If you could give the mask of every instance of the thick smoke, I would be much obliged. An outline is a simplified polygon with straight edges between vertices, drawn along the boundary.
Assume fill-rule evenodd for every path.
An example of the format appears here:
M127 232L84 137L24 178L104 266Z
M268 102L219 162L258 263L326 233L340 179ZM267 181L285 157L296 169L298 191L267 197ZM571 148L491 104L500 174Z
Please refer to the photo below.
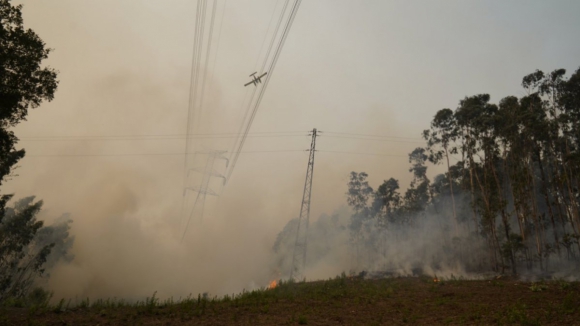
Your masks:
M51 2L25 1L24 20L53 49L49 64L60 71L60 85L55 100L30 113L29 120L15 130L27 152L16 177L3 189L19 197L33 195L45 202L47 226L65 211L70 214L69 232L75 243L69 251L73 261L62 260L52 268L47 286L58 298L114 298L141 299L157 291L159 297L177 297L200 292L224 294L267 285L270 279L285 276L293 247L292 224L281 241L276 242L276 234L298 213L308 153L243 154L221 197L207 199L203 220L193 219L182 244L183 196L184 156L92 156L68 157L63 155L183 153L183 140L94 140L30 141L27 136L90 136L184 134L188 99L195 3L186 1L168 2L71 1ZM507 52L482 53L480 39L471 37L471 29L456 29L452 18L446 26L440 25L437 5L417 17L415 4L402 11L385 9L383 2L371 4L377 9L360 11L354 3L329 1L306 4L311 6L299 14L251 131L304 131L305 138L251 138L244 147L248 151L308 149L307 129L413 137L426 126L434 108L443 107L466 94L483 89L498 94L509 91L522 72L538 65L525 47L516 47L513 39L526 39L518 34L503 38ZM343 205L347 171L364 169L377 184L386 170L406 185L410 180L405 160L410 143L324 137L320 137L315 169L312 214L309 243L307 279L324 278L344 272L368 270L393 270L406 275L418 268L439 273L470 273L471 264L459 264L468 258L456 257L448 220L423 216L410 231L391 227L379 233L371 220L365 222L357 256L350 224L353 212L344 207L329 215L321 215ZM206 104L200 133L237 132L246 78L253 68L274 3L229 1L215 70L208 73ZM425 19L449 29L439 35L446 41L460 40L440 50L443 59L426 62L423 54L433 49L432 36L419 28ZM477 29L487 35L489 23L467 6L456 17L475 21ZM322 150L403 155L387 157L326 153ZM343 18L355 14L361 23L344 27ZM212 149L229 149L218 142L201 144ZM459 63L453 54L459 49L466 51ZM486 37L486 44L495 46L498 40ZM468 35L448 36L457 31L469 31ZM467 38L474 44L469 49L462 44ZM466 248L483 246L477 239ZM400 30L413 30L411 40ZM552 33L545 32L547 42L553 43ZM510 66L497 66L497 62L509 62ZM460 236L474 230L461 229ZM502 71L499 82L495 71ZM504 55L513 52L512 60Z
M510 274L509 256L505 243L498 255L504 256L494 258L504 263L498 270L491 267L494 253L489 250L489 240L468 214L459 214L457 229L453 220L452 201L450 196L443 195L422 212L403 215L396 215L391 218L382 219L371 210L357 213L345 205L334 211L331 215L323 214L312 221L309 229L306 266L302 276L309 280L327 278L344 272L351 275L363 274L372 277L411 276L428 275L436 277L478 279L500 274ZM540 261L537 257L533 257L534 239L520 240L518 250L514 249L518 275L527 280L551 278L556 279L578 280L580 264L578 257L577 243L573 242L559 253L554 250ZM274 263L283 279L290 276L298 219L292 219L280 232L273 246L276 257ZM471 208L469 195L460 194L455 196L457 212L469 213ZM496 222L500 244L507 241L501 233L500 217L496 216ZM546 222L545 237L549 237L553 232ZM446 180L440 174L435 180Z
M484 250L485 243L467 230L462 230L461 235L472 235L474 240L468 242L462 241L463 237L454 237L449 219L442 219L439 215L418 217L411 229L393 223L388 228L378 224L378 220L368 220L363 222L359 232L355 232L352 227L353 212L346 206L329 215L323 214L309 227L307 261L305 273L307 279L327 278L344 272L351 275L363 272L371 273L376 272L384 276L404 276L435 275L443 277L451 277L482 278L482 271L489 272L479 264L472 253ZM291 269L291 260L297 223L297 218L288 223L275 242L273 249L277 254L277 262L286 277Z

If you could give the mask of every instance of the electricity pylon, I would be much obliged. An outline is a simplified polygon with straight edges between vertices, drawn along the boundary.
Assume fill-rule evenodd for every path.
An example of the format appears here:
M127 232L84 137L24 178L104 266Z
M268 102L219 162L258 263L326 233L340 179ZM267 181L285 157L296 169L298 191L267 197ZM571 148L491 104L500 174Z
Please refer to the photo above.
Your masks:
M197 193L196 199L189 215L188 215L181 241L183 241L188 228L189 223L198 205L201 205L200 221L203 217L206 195L218 196L217 192L213 191L209 186L212 177L218 177L223 179L225 184L226 177L214 170L214 167L216 160L221 159L226 161L226 167L228 166L229 160L223 155L228 151L199 151L195 154L206 154L207 158L203 169L199 168L193 168L189 169L188 174L192 171L201 173L201 180L198 187L189 186L184 188L184 197L187 191L192 191Z
M290 279L295 278L300 279L303 275L306 264L307 238L308 235L309 219L311 203L311 197L314 163L315 149L317 133L317 129L312 129L312 138L307 169L300 214L297 228L296 237L292 261L292 268L290 272Z

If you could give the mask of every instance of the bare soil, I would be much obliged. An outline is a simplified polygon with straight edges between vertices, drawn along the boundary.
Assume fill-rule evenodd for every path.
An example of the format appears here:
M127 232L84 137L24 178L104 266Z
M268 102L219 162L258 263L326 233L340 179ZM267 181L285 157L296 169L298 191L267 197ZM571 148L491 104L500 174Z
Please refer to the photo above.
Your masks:
M24 308L0 308L0 325L505 325L580 325L580 284L561 281L553 281L536 283L522 282L512 278L503 278L488 280L455 280L437 281L430 277L371 279L340 277L333 280L301 283L284 283L274 289L242 293L234 298L206 299L194 298L185 302L171 304L155 302L139 305L94 304L90 307L65 309L61 306L46 307L42 309Z

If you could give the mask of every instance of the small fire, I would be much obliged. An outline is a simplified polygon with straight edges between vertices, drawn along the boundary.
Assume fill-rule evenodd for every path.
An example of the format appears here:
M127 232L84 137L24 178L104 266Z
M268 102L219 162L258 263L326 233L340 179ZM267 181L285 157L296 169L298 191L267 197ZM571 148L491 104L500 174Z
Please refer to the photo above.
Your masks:
M433 281L435 283L437 283L441 281L437 278L434 278Z
M273 289L276 288L277 284L277 282L278 281L274 280L270 282L267 288L269 289Z

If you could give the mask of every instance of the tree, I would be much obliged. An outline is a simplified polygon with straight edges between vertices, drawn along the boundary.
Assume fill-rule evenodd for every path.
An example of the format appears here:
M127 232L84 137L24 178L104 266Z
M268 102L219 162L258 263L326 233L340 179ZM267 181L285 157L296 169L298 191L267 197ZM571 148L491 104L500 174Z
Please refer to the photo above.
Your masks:
M414 177L409 187L405 193L404 198L405 203L404 207L407 214L407 218L411 221L411 217L424 211L430 199L430 182L426 175L427 169L426 164L428 160L428 156L425 154L426 150L424 148L418 147L409 154L409 162L411 165L408 172L412 172Z
M44 101L52 101L58 84L56 71L48 67L41 67L42 61L46 59L51 51L34 31L23 28L22 5L12 6L9 0L0 0L0 185L9 178L17 163L25 156L24 149L15 149L18 139L10 129L26 118L29 108L36 108ZM36 235L44 223L35 219L42 205L41 201L33 202L33 197L26 198L15 203L12 208L6 207L13 194L5 194L0 197L0 301L9 296L20 296L24 295L34 277L43 273L42 266L46 261L52 247L53 243L40 245L35 241Z
M361 212L367 207L367 203L369 198L373 191L372 187L370 187L367 180L368 174L364 172L359 173L352 171L350 174L350 179L348 183L347 199L347 203L357 212Z
M367 205L369 199L374 190L369 185L367 180L368 174L364 172L359 173L352 171L350 174L350 179L348 183L347 200L348 205L352 207L355 211L351 218L350 228L351 234L351 239L354 243L356 248L356 254L357 268L360 263L360 244L362 235L361 232L362 226L369 216L369 208Z
M399 187L399 181L393 178L388 179L390 180L384 180L383 184L380 185L374 195L375 197L375 202L373 206L377 208L381 215L385 214L384 215L384 221L383 226L386 225L387 221L394 222L395 218L396 210L399 208L401 200L400 195L398 191Z
M357 244L365 244L364 253L369 256L367 268L372 268L380 261L385 267L397 259L398 252L412 251L434 270L444 265L483 271L485 264L493 270L504 272L508 266L515 275L523 267L550 270L552 257L561 260L580 260L580 69L567 79L562 68L547 74L538 70L524 77L522 83L526 93L523 97L505 96L497 105L490 102L490 95L482 94L466 97L460 101L456 110L444 109L437 112L429 128L422 133L428 147L414 149L409 155L410 170L414 178L402 197L399 193L398 180L391 178L384 181L373 194L372 206L367 205L371 189L366 180L367 174L353 172L349 183L348 202L355 212L351 220L351 232L356 236ZM467 221L471 210L476 232L459 234L450 241L445 241L449 226L442 222L451 215L445 207L452 204L454 209L453 217L458 223ZM434 176L433 183L427 177L427 161L436 164L447 161L447 173ZM461 154L461 159L454 165L449 164L449 154ZM387 255L387 247L402 248L394 255ZM379 245L384 247L383 256L377 256ZM383 234L382 241L371 241ZM434 250L434 246L440 246L441 251ZM360 241L366 235L368 242ZM422 239L416 235L429 235ZM395 224L395 220L407 222Z
M453 217L455 228L455 235L457 236L458 231L456 207L453 188L453 184L450 167L449 155L457 153L457 147L449 147L459 136L458 127L452 110L447 108L438 111L431 123L431 130L424 130L423 135L424 139L427 140L427 147L430 152L429 160L435 164L438 164L445 156L447 167L447 173L451 196ZM440 149L436 150L436 146L440 146Z
M33 203L34 197L28 197L16 202L13 208L7 208L0 227L0 235L2 235L0 242L0 302L9 297L20 297L26 294L35 275L44 272L42 266L45 262L54 244L50 244L38 246L34 240L37 232L42 228L43 224L41 221L37 221L35 217L41 209L42 203L41 201Z
M45 100L49 101L53 99L58 83L56 79L56 71L47 67L41 67L42 60L47 59L51 49L45 48L45 44L35 32L30 29L24 29L21 10L23 5L12 6L9 0L0 0L0 151L0 186L15 165L24 155L24 150L16 150L15 145L18 140L12 131L7 130L27 118L28 108L36 108Z

